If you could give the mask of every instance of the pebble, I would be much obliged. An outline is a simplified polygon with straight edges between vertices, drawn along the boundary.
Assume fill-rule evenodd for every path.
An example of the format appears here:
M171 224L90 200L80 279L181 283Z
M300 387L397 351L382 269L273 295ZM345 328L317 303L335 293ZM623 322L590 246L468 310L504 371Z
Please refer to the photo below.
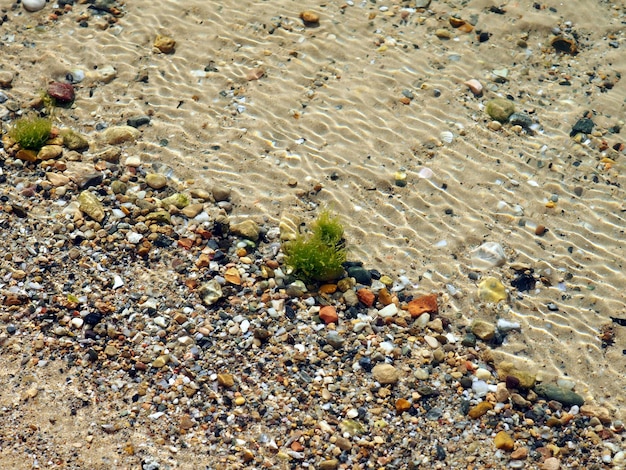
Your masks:
M554 457L550 457L545 459L541 466L541 470L559 470L560 468L560 460Z
M81 192L77 199L79 203L79 209L84 213L94 220L101 223L105 216L104 209L102 204L94 194L87 190L82 192Z
M383 363L381 364L377 364L372 370L372 374L375 380L381 384L394 384L398 382L400 375L399 371L395 367L390 364Z
M219 385L226 388L232 388L234 385L234 378L232 374L226 373L219 373L221 374L217 374L217 380Z
M480 282L478 286L478 292L477 290L478 297L481 301L488 302L496 303L507 299L507 295L506 290L504 286L499 280L494 277L487 277Z
M365 288L360 288L356 294L359 302L363 304L368 307L373 307L376 297L374 293L370 290ZM345 299L345 294L344 297Z
M494 444L496 448L509 452L513 450L515 442L511 436L505 431L501 431L496 434L494 440Z
M576 405L580 406L584 404L584 400L583 397L569 389L557 385L555 384L543 383L535 386L534 391L539 395L544 397L549 400L554 400L568 406Z
M495 327L492 323L480 320L474 320L471 326L471 330L474 335L484 341L488 341L494 338L495 334Z
M423 313L436 314L438 313L437 294L428 294L419 297L409 302L407 306L411 317L415 318L420 317Z
M507 99L501 98L496 98L487 102L485 109L486 112L492 119L503 123L507 121L509 117L515 112L515 106L513 102Z
M170 54L175 52L176 42L173 38L164 35L158 34L154 41L153 46L157 49L162 53L166 54Z
M12 83L14 79L14 74L9 71L0 71L0 87L5 88L12 88ZM0 103L7 102L8 98L6 94L2 93L0 96Z
M22 4L25 10L30 12L34 12L42 10L45 6L46 4L46 0L22 0Z
M470 90L474 95L478 97L482 96L483 92L483 87L481 83L477 80L475 79L471 79L463 83L470 89Z
M332 323L338 323L338 315L335 306L325 306L320 309L319 316L322 321L327 324Z
M336 459L330 459L328 460L324 460L319 463L318 468L320 470L336 470L339 466L339 461Z
M307 11L303 11L299 14L300 18L306 26L315 26L319 24L320 18L319 14L315 12L310 10L305 10Z
M506 256L503 248L498 242L486 242L471 252L472 267L475 269L489 269L494 267L501 266L506 263Z
M74 87L69 83L53 82L48 85L47 92L49 96L55 100L57 104L66 105L71 103L74 101L75 97Z
M159 173L150 173L145 176L145 181L148 186L154 189L158 190L166 187L167 183L167 177Z
M260 228L256 222L251 219L247 219L239 223L231 224L230 229L231 233L253 241L258 240L260 233Z
M110 145L118 145L124 143L132 143L140 136L140 131L135 128L131 126L113 126L104 130L101 135L103 141Z
M468 416L473 419L478 419L489 411L493 409L493 405L489 402L483 401L478 404L469 410Z

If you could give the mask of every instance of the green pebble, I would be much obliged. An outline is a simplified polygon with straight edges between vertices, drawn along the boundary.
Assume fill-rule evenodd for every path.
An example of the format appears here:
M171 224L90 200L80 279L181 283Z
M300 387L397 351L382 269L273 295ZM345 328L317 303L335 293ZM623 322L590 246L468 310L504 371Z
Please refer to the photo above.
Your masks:
M515 112L515 107L513 102L509 100L501 98L498 98L488 101L485 109L487 113L492 119L503 123L507 122L508 118Z
M557 386L559 385L543 383L536 386L534 390L537 394L549 400L555 400L567 406L571 406L575 405L580 406L584 404L584 398L571 390Z

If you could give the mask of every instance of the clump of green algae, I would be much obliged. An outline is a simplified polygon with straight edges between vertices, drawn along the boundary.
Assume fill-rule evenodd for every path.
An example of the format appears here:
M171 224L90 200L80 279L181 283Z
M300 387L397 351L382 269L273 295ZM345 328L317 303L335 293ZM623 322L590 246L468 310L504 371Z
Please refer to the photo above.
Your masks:
M307 234L300 234L293 240L287 241L282 245L286 256L285 263L292 268L295 276L306 282L322 282L334 280L340 278L343 273L343 264L346 260L345 240L343 239L344 229L338 217L331 214L329 210L323 210L312 225L312 232Z
M41 149L49 138L52 130L52 120L42 117L23 117L15 121L9 132L9 136L19 144L22 149L37 150Z

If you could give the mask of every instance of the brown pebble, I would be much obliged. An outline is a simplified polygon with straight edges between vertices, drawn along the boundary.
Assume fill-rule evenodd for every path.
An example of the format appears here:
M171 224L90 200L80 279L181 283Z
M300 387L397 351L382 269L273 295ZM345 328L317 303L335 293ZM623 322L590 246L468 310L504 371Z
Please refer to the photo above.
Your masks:
M386 306L391 304L392 302L393 304L393 297L386 288L384 288L379 291L378 298L382 305Z
M188 415L183 415L180 421L180 429L182 430L186 430L190 429L194 427L194 423Z
M404 398L401 398L396 401L395 406L397 414L401 414L404 412L409 410L411 406L410 402Z
M368 307L374 306L373 305L375 301L375 294L371 291L368 289L364 288L357 290L357 297L359 301Z
M473 419L476 419L482 416L489 411L493 409L493 405L489 402L483 401L468 411L468 416Z
M411 99L407 97L401 97L399 101L403 104L405 105L409 105L411 103Z
M251 70L246 74L246 78L248 81L252 81L257 80L263 77L265 74L264 70L260 68L256 68Z
M511 459L516 460L523 460L527 458L528 456L528 449L525 447L520 447L516 449L511 453Z
M175 52L176 41L168 36L161 35L157 35L153 44L160 52L168 54Z
M543 225L538 225L535 230L535 234L538 236L542 236L549 230Z
M300 13L300 18L306 26L314 26L319 24L320 17L317 13L310 10L307 10Z
M221 373L217 375L217 380L219 384L220 385L226 388L230 388L234 386L234 378L231 374L225 373Z

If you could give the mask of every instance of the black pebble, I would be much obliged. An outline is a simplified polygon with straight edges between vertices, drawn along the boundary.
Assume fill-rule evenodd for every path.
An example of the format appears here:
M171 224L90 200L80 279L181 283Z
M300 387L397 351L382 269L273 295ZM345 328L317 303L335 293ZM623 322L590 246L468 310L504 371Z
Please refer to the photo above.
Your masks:
M581 118L583 119L579 119L573 127L570 133L570 137L572 137L579 133L589 134L593 131L594 123L591 119L585 118Z
M359 359L359 364L364 371L369 372L372 370L373 366L371 360L367 355Z
M127 120L127 124L130 126L137 128L143 125L150 123L150 117L146 116L140 116L136 117L132 117Z
M517 289L522 292L529 291L535 287L536 281L532 274L522 273L511 282L511 285Z
M365 285L371 285L372 280L372 276L370 272L364 268L359 266L355 266L347 269L348 275L355 278L356 282Z

